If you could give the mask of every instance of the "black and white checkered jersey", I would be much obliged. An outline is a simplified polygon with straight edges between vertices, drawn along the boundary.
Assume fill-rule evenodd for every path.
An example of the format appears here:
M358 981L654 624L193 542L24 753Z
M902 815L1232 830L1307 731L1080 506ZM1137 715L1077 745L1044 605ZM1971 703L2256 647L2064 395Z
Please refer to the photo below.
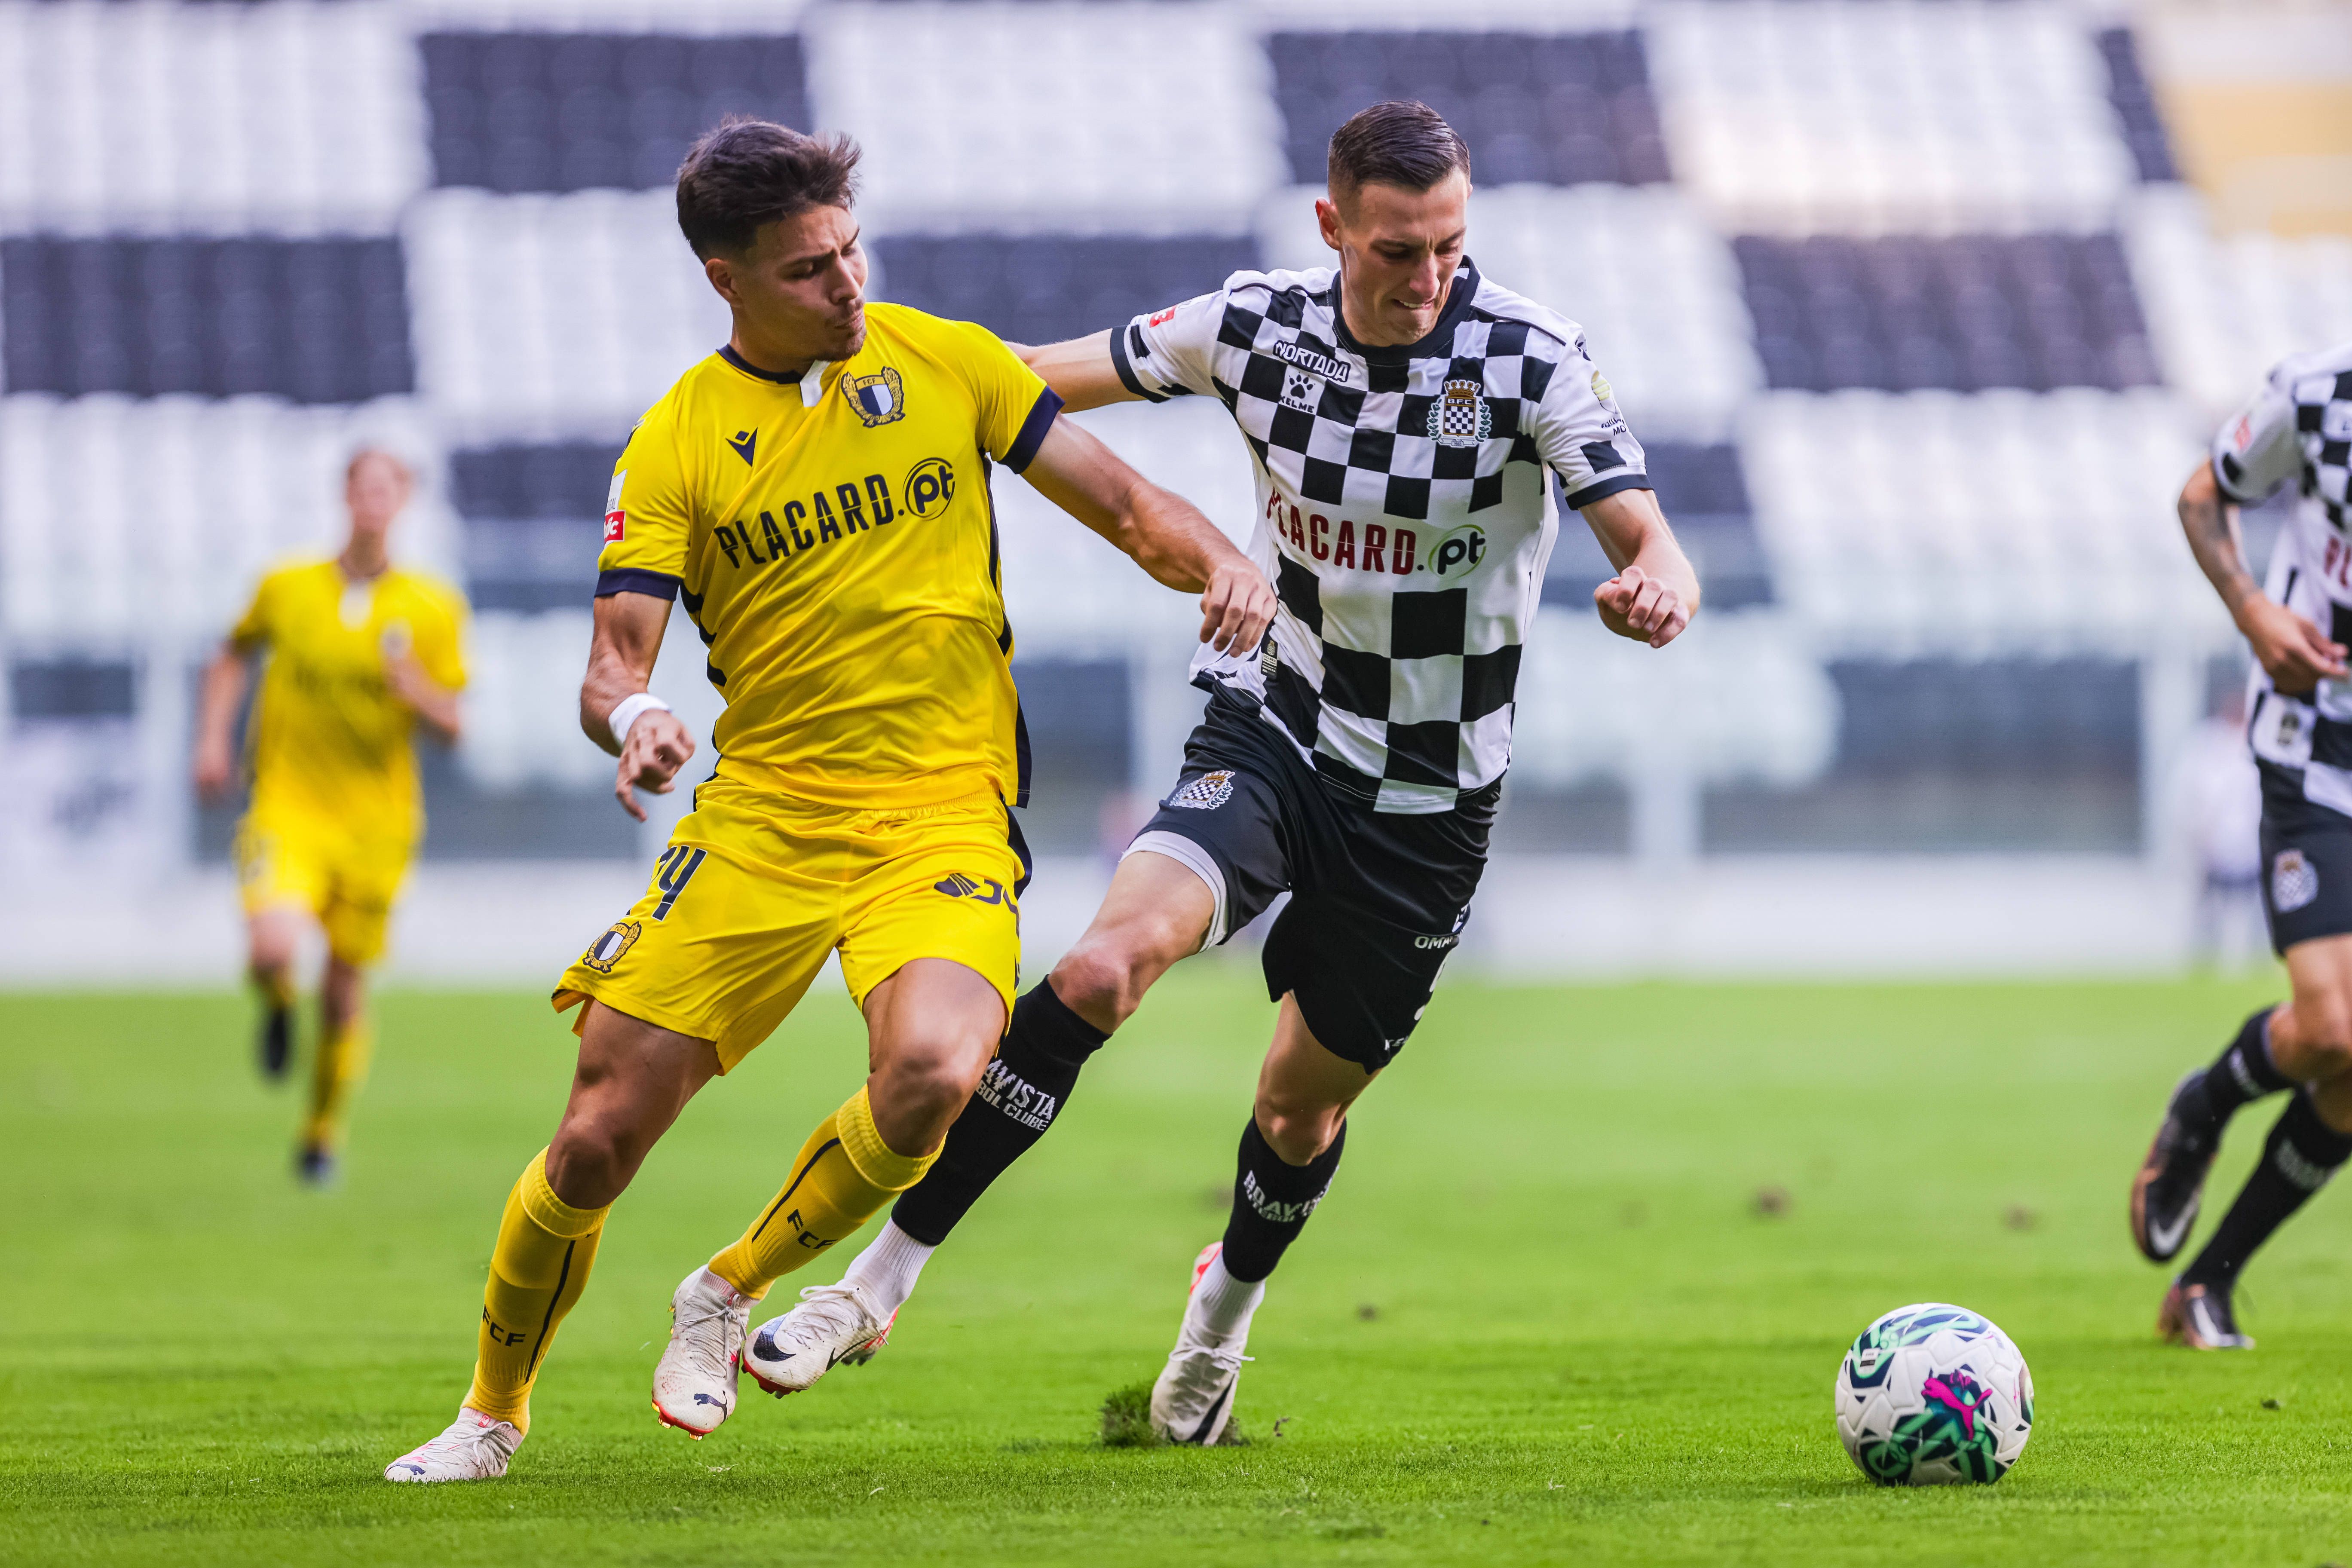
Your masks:
M1249 657L1201 651L1193 676L1254 694L1337 792L1383 813L1436 813L1501 777L1509 763L1514 686L1559 522L1549 475L1559 473L1571 509L1628 488L1649 488L1643 457L1575 323L1487 280L1465 258L1433 331L1412 345L1363 346L1340 321L1334 269L1234 273L1219 290L1135 320L1111 335L1114 363L1129 391L1155 401L1189 392L1221 397L1255 456L1259 513L1249 553L1277 588L1281 605L1266 645Z
M2248 504L2263 500L2291 482L2297 488L2290 516L2273 552L2265 591L2342 643L2352 642L2352 342L2288 358L2274 367L2255 400L2225 424L2213 441L2211 458L2216 482L2229 499ZM2325 680L2306 700L2279 694L2258 663L2252 674L2249 730L2257 756L2304 772L2304 795L2315 803L2352 815L2352 681Z

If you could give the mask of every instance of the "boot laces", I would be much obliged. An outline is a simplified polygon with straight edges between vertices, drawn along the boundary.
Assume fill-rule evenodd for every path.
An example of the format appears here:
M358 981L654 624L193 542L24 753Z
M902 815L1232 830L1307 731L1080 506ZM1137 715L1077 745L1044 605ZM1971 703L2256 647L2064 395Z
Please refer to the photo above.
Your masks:
M874 1327L874 1320L856 1287L845 1284L808 1287L799 1292L803 1304L785 1315L779 1324L777 1338L800 1350L825 1342L855 1334Z
M683 1351L714 1369L730 1367L742 1342L746 1311L739 1310L730 1300L717 1300L702 1290L688 1290L673 1305L675 1337Z

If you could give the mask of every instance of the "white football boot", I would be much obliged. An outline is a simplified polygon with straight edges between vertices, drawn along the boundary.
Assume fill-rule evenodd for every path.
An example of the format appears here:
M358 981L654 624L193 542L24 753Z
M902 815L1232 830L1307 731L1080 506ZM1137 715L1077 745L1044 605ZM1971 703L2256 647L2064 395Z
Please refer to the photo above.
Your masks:
M845 1283L803 1289L800 1304L760 1327L745 1342L740 1357L741 1368L767 1393L779 1397L808 1389L835 1364L863 1364L886 1346L897 1312L886 1320L876 1317L871 1298L860 1286Z
M492 1418L470 1407L463 1407L457 1420L443 1433L387 1466L383 1473L385 1480L404 1483L425 1483L499 1479L506 1473L511 1458L524 1437L511 1423Z
M698 1268L677 1288L672 1303L673 1325L668 1343L654 1372L651 1404L658 1420L699 1440L730 1416L737 1398L737 1360L745 1337L749 1309L755 1299L740 1292L705 1268Z
M1222 1242L1207 1246L1195 1259L1186 1310L1175 1347L1152 1389L1149 1414L1153 1427L1172 1443L1212 1447L1220 1441L1231 1418L1241 1367L1250 1358L1242 1353L1247 1339L1247 1323L1230 1334L1219 1335L1209 1329L1198 1310L1201 1281L1222 1251Z

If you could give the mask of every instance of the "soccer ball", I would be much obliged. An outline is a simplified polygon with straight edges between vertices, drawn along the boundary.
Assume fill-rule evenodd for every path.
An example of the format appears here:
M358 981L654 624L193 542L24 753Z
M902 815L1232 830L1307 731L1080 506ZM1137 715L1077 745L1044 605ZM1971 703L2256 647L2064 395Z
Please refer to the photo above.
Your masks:
M2022 1454L2033 1420L2033 1383L2021 1353L2001 1330L1979 1314L1949 1304L1924 1303L1899 1308L1873 1322L1845 1352L1836 1383L1836 1419L1840 1438L1859 1469L1882 1486L1990 1483L2000 1479Z

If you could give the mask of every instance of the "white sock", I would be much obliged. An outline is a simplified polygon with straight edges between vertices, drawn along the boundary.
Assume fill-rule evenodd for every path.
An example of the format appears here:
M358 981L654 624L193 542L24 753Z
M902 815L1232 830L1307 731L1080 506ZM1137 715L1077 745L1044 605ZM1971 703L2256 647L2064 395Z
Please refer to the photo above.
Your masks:
M731 1306L749 1302L754 1299L743 1295L729 1281L706 1267L700 1272L698 1288L707 1294L727 1302Z
M871 1299L877 1315L887 1321L911 1295L923 1267L936 1248L919 1241L898 1227L894 1222L887 1222L880 1235L856 1257L843 1277L843 1282L859 1287Z
M1265 1280L1242 1282L1227 1273L1222 1253L1209 1264L1194 1291L1190 1310L1207 1336L1221 1344L1235 1336L1246 1334L1252 1316L1265 1296Z

